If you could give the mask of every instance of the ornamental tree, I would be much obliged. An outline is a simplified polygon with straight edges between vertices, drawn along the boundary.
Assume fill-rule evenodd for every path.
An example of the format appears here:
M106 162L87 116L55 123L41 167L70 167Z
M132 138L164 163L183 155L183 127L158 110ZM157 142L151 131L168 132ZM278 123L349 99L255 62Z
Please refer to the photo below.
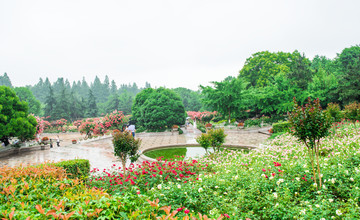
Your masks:
M169 89L161 88L155 90L153 89L146 89L139 93L135 98L135 102L132 110L133 114L133 118L139 125L144 127L149 130L165 130L166 128L170 128L174 125L181 125L185 123L185 109L180 97L174 92Z
M11 88L4 86L0 86L0 139L6 146L10 143L9 140L13 137L18 137L22 141L33 139L36 132L36 127L37 123L35 117L28 114L28 106L26 102L22 101L17 97L15 92Z
M308 103L304 106L298 106L296 99L294 97L294 107L293 111L289 115L289 122L292 127L291 132L292 134L305 144L308 152L310 161L312 166L314 178L314 182L317 183L316 176L314 161L316 156L317 168L317 173L319 180L320 188L322 184L321 179L319 160L319 155L320 139L329 135L329 130L331 126L331 118L329 114L323 112L321 108L319 98L312 101L308 97Z
M223 144L227 135L224 133L224 129L211 129L206 133L204 133L200 136L196 138L196 140L205 150L206 152L206 154L209 147L213 147L214 151L220 151L220 148Z
M114 148L114 155L119 157L122 163L123 171L125 175L126 169L126 162L129 158L132 164L133 163L137 160L139 156L138 152L139 146L140 148L141 140L139 139L135 139L130 132L124 131L126 132L121 132L117 131L113 133L113 140L112 140Z

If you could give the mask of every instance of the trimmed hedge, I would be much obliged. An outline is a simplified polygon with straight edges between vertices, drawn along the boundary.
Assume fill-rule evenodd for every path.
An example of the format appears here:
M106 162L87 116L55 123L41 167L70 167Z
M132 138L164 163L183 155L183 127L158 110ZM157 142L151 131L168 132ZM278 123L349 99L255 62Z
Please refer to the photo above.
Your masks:
M55 166L61 167L65 169L70 178L83 178L88 176L90 171L90 165L89 160L83 159L73 159L75 160L70 160L58 162L59 163L54 163Z
M273 132L275 133L286 132L290 130L290 123L287 121L283 122L275 123L271 126L273 126Z

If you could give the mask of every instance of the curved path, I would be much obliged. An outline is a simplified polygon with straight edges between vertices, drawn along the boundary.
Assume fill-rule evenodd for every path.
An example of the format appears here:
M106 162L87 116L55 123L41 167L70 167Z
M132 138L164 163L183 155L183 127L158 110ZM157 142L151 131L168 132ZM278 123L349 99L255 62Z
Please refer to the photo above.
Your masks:
M46 150L42 150L25 152L15 155L8 156L0 158L0 166L15 166L21 164L41 163L45 161L56 161L78 158L89 159L92 168L105 169L109 168L114 164L118 167L121 163L113 154L113 149L111 140L111 136L107 136L91 140L83 141L77 144L71 144L71 139L78 139L82 137L79 133L69 133L67 134L60 134L61 143L60 147L47 148ZM183 129L185 134L179 135L177 132L145 133L136 134L136 138L140 138L142 141L140 151L143 152L144 150L156 147L163 146L187 144L197 144L195 138L202 133L191 125L187 129ZM257 146L265 141L268 137L267 135L259 133L259 129L239 130L226 130L227 137L226 138L225 144L232 145L242 145ZM47 136L50 138L56 138L56 134L43 134L43 136ZM265 131L269 128L264 128L260 129Z

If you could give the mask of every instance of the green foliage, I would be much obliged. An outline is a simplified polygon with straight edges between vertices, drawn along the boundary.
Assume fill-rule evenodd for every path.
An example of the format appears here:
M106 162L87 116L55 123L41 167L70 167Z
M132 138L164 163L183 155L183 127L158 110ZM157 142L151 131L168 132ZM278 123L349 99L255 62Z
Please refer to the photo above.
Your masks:
M203 133L206 133L206 129L204 124L199 122L195 125L198 127L195 127Z
M54 166L61 167L64 169L71 179L72 178L85 178L89 176L90 169L90 165L89 160L83 159L73 159L75 160L70 160L58 162L59 163L54 163Z
M180 135L184 133L182 129L181 129L179 126L178 131Z
M171 128L173 124L181 125L185 123L185 110L182 102L179 96L174 92L169 89L161 88L155 90L153 89L146 89L139 93L135 98L135 102L133 106L133 117L137 122L139 126L144 126L147 130L152 131L164 130L167 128Z
M189 89L181 87L179 87L172 90L177 93L181 98L184 105L186 111L200 111L203 107L203 106L201 102L201 96L200 92L197 91L193 91Z
M15 91L17 96L19 97L20 101L24 101L28 103L29 109L29 113L36 115L40 115L41 111L41 105L40 101L36 99L29 88L25 87L17 87L13 90Z
M209 86L205 87L201 86L203 98L203 102L208 106L217 111L223 115L227 115L230 122L231 118L231 115L236 113L242 110L246 109L246 105L249 101L250 96L248 90L246 90L247 83L244 80L232 77L227 77L226 79L220 82L211 82L214 84L214 88Z
M339 104L335 103L330 103L327 105L326 112L327 113L330 115L334 122L340 122L342 120L343 116L342 112L341 112Z
M6 86L12 88L13 88L11 81L6 72L2 75L4 76L0 76L0 86L3 86L1 85Z
M90 118L92 117L96 117L98 114L98 110L95 97L93 94L92 90L90 88L89 92L87 106L87 110L85 116Z
M360 99L360 91L359 87L360 83L360 45L356 45L349 48L345 48L338 56L336 59L337 64L341 73L338 92L339 92L340 98L343 104L346 104Z
M9 144L9 139L12 137L18 137L22 141L33 139L36 132L36 127L37 123L35 118L28 114L28 106L26 102L20 101L15 92L11 88L4 86L0 86L0 141L4 142L5 146Z
M360 103L358 103L355 101L345 106L344 113L345 118L351 120L353 122L360 120Z
M214 151L220 151L220 147L222 146L225 141L225 137L228 136L224 133L224 129L211 129L204 133L200 135L202 136L197 137L196 140L206 151L207 153L208 147L213 147Z
M290 123L287 121L283 122L274 123L272 126L273 128L273 132L276 133L289 132L290 130Z
M291 70L292 63L296 58L300 57L299 52L295 51L292 53L288 53L282 52L272 53L268 51L261 51L263 52L258 52L254 54L249 58L246 61L242 69L241 69L239 77L245 78L249 82L251 86L258 87L263 87L268 85L272 83L275 76L279 74L285 75L289 73Z
M254 126L261 127L262 121L259 117L258 119L249 119L244 121L244 127L252 127Z
M119 157L122 162L123 167L126 167L126 163L127 159L130 159L132 163L136 161L137 160L139 156L138 152L139 146L140 148L141 140L139 139L135 139L130 132L114 132L112 141L114 148L114 155ZM125 173L125 168L124 171Z

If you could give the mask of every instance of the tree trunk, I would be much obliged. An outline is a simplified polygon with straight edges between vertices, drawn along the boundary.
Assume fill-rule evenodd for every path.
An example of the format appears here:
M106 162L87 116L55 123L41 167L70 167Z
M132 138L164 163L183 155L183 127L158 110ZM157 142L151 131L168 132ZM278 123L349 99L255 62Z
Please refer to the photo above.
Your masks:
M322 181L320 169L319 162L319 149L320 143L318 139L317 148L315 148L316 157L317 163L318 172L319 180L319 185L321 189L322 186Z
M314 150L312 147L311 151L309 148L309 152L311 155L311 161L313 172L314 181L317 185L316 177L316 173L314 165ZM316 189L318 189L318 187L316 184Z
M231 120L230 121L231 117L231 108L228 108L228 109L229 114L228 119L229 124Z

